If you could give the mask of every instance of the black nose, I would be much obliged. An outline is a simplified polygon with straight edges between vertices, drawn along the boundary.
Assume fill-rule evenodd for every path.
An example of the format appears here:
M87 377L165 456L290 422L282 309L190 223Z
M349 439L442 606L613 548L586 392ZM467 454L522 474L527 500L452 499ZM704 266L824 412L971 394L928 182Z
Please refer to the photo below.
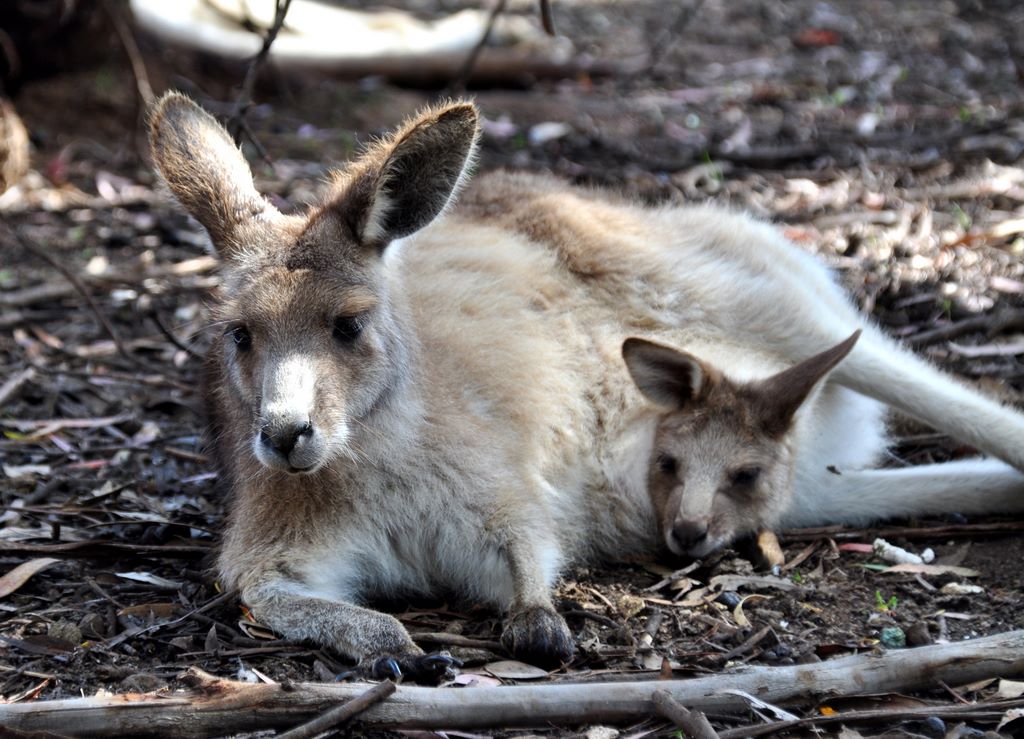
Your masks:
M708 530L708 526L706 522L702 521L683 521L677 520L673 525L672 532L675 539L683 550L689 549L700 544L707 538Z
M303 437L312 436L313 428L309 421L299 423L287 424L272 428L268 427L261 429L260 437L261 443L276 450L287 459L295 447Z

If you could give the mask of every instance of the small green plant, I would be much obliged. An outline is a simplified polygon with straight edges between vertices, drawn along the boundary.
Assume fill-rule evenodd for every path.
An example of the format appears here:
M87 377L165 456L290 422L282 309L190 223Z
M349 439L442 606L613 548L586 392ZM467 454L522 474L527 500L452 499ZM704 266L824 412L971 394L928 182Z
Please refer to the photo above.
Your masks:
M963 210L957 203L953 203L952 208L953 214L959 224L965 231L969 230L973 222L972 217Z
M887 612L895 610L898 604L898 598L894 595L886 600L879 589L875 591L876 606L876 610L883 612Z
M800 572L794 571L791 575L792 581L797 584L803 584L804 579Z
M717 163L713 161L709 152L705 150L702 155L702 160L705 165L707 165L708 175L710 179L717 183L721 183L724 179L724 175L722 169Z

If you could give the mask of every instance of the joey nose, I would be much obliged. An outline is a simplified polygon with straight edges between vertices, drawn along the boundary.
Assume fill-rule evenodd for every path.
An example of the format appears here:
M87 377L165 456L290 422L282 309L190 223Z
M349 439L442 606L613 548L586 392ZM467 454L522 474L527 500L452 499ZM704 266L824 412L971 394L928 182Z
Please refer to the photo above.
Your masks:
M699 545L704 542L708 534L708 526L706 521L698 521L678 520L673 523L672 535L681 550L688 550Z
M307 420L303 421L280 424L262 427L260 434L260 440L263 445L273 449L287 459L301 442L313 434L312 424Z

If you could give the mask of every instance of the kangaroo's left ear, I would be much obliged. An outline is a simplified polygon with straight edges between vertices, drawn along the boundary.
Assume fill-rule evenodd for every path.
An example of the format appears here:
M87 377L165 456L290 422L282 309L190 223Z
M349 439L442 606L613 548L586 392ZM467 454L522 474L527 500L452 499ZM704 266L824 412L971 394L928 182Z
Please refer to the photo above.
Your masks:
M764 429L773 437L780 437L789 429L797 411L810 395L814 389L851 351L861 335L859 328L847 339L832 347L764 380L745 386L742 392L750 397L751 403Z
M395 133L377 144L336 177L332 193L326 207L343 218L361 244L381 250L392 241L412 234L428 224L444 211L457 193L472 163L479 133L478 114L474 104L462 102L429 109L416 116Z
M638 388L649 400L667 410L680 410L696 402L721 380L720 374L713 368L691 355L671 347L644 339L632 337L626 339L622 347L623 358L634 382Z

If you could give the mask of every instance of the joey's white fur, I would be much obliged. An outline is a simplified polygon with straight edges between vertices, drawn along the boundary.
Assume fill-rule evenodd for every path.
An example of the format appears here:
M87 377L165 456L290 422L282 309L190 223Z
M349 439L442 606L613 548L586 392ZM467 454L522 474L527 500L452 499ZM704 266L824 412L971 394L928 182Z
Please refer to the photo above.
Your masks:
M823 486L841 496L925 486L906 477L831 475L824 466L863 467L884 447L880 405L851 391L888 403L1019 467L1024 466L1024 417L962 386L894 344L863 320L820 264L785 241L775 229L741 215L708 206L645 208L543 177L499 173L480 178L442 220L472 158L477 133L476 110L462 102L427 110L337 174L323 203L306 213L283 216L257 194L240 155L215 121L180 95L169 95L154 109L151 137L156 165L178 199L208 228L225 261L225 296L217 315L236 331L210 352L207 392L217 450L232 496L219 567L225 585L238 587L258 618L287 636L311 639L358 658L393 656L408 670L424 668L422 654L396 620L361 605L374 596L449 592L508 613L503 641L520 657L559 661L572 654L571 636L550 602L550 586L565 562L652 557L665 549L660 510L652 499L647 476L662 413L635 386L620 353L624 337L641 336L687 350L745 380L784 369L862 329L860 341L814 393L814 413L800 421L816 453L795 456L798 496ZM297 355L317 373L311 404L305 379L293 410L311 405L301 454L305 475L263 464L252 449L283 393L264 389L267 378L296 377L281 366ZM982 479L1016 479L985 465ZM280 452L288 428L272 427ZM942 468L960 479L970 468Z

